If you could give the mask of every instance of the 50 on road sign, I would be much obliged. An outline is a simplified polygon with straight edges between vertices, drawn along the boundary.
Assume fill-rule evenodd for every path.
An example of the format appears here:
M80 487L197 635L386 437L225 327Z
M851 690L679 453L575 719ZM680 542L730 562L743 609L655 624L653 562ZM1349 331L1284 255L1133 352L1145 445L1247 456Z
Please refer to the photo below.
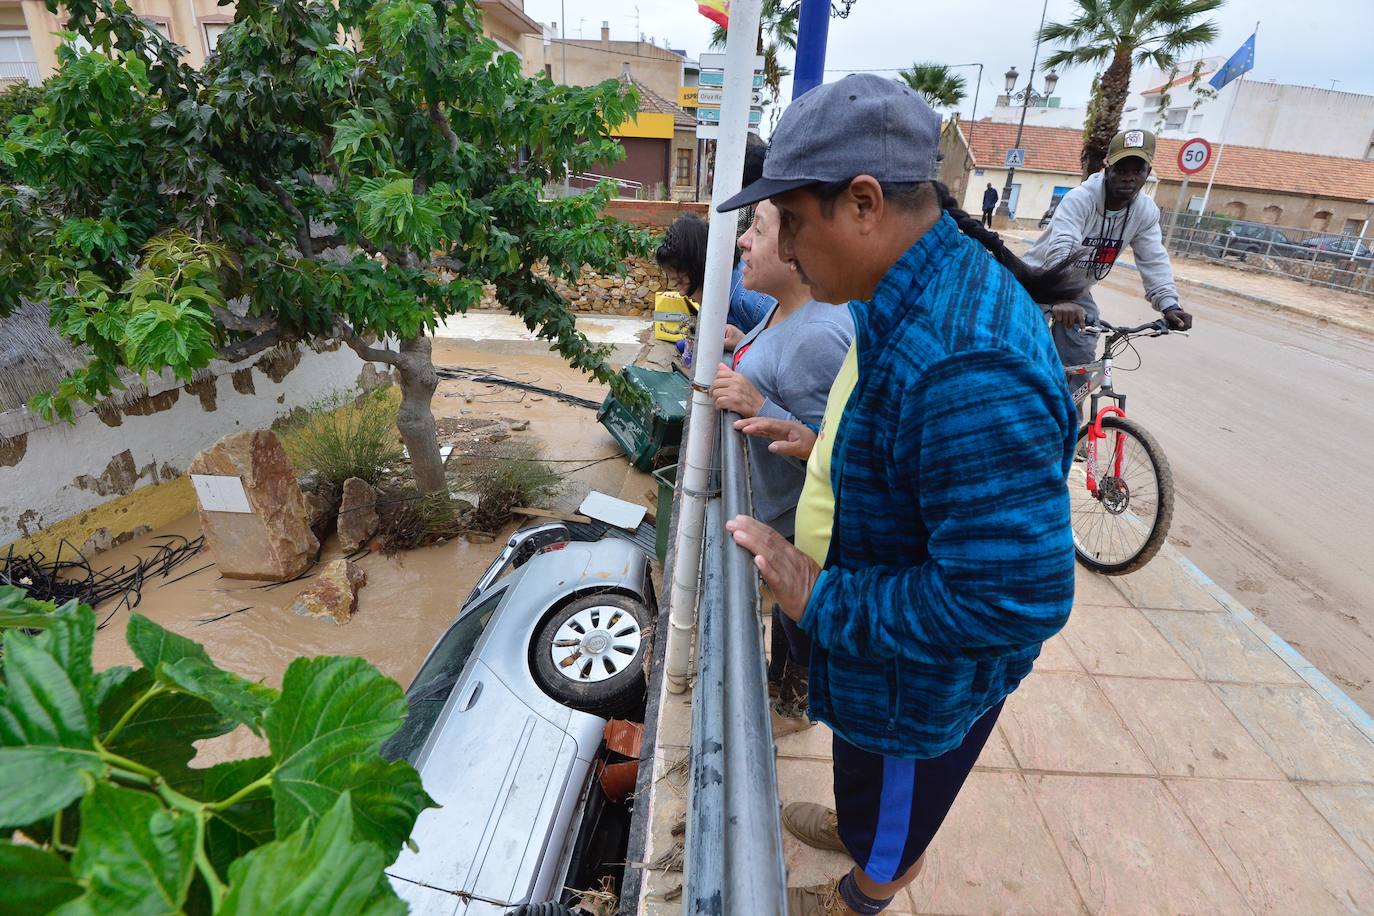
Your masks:
M1183 143L1179 150L1178 157L1178 165L1181 171L1187 175L1195 174L1205 168L1212 156L1212 149L1209 142L1202 138L1194 138Z

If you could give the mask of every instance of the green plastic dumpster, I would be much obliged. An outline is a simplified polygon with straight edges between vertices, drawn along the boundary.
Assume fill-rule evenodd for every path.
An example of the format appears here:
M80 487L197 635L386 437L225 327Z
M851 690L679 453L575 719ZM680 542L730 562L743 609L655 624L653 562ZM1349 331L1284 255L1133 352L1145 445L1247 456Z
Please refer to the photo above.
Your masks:
M680 443L690 392L690 381L678 372L654 370L636 366L627 366L620 374L630 385L648 395L644 403L626 404L611 392L598 410L597 418L622 448L636 469L647 472L653 470L655 458L663 448L677 448Z
M655 536L656 554L661 565L665 562L668 543L672 525L673 502L677 465L673 464L656 471L652 475L658 484L657 507L655 521Z

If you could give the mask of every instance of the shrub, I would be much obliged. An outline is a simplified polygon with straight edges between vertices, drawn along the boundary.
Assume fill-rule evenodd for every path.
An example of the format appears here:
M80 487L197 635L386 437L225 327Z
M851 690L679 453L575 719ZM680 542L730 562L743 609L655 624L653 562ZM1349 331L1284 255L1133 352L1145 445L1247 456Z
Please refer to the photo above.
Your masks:
M331 914L404 913L383 871L407 841L419 812L433 804L409 763L382 759L379 748L402 725L407 705L401 687L360 658L298 658L287 668L279 691L217 668L201 646L134 613L126 637L141 666L92 671L95 613L74 601L57 608L0 587L0 629L4 630L3 687L0 691L0 837L18 830L20 842L0 839L0 880L8 912L136 913L297 914L327 908ZM222 735L242 725L267 738L269 753L201 769L190 767L197 741Z
M393 388L373 390L355 400L343 395L317 402L281 429L281 440L298 473L314 470L317 474L322 491L329 493L337 492L348 477L357 477L375 485L383 478L388 470L403 459L396 431L396 422L399 405L398 392Z
M457 482L460 489L476 494L479 498L477 508L468 520L470 526L476 530L493 533L511 519L511 508L534 505L561 492L564 485L562 478L547 465L537 460L537 452L532 446L522 445L514 448L509 456L496 458L470 458L458 473Z

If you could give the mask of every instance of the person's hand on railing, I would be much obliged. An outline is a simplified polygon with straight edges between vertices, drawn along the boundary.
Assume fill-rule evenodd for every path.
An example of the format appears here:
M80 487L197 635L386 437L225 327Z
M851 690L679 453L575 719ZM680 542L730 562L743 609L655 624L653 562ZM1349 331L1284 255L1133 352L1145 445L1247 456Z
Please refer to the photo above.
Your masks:
M732 534L736 543L754 555L756 567L784 613L791 619L798 622L802 619L813 589L821 571L817 563L790 543L777 531L749 516L741 515L726 523L726 530Z
M718 367L716 376L709 390L709 394L718 409L732 411L746 418L755 417L763 406L764 397L746 376L721 363Z
M817 434L805 425L794 421L763 417L753 417L736 421L735 428L744 434L772 439L768 447L770 452L796 458L804 461L809 458L817 439Z

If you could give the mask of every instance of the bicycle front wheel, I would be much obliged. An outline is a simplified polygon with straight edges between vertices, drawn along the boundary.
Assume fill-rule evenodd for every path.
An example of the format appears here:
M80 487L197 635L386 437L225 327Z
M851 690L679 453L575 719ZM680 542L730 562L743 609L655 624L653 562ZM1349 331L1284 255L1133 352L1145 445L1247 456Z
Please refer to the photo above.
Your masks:
M1105 438L1098 440L1095 472L1096 492L1088 490L1087 425L1080 430L1075 454L1083 459L1074 462L1068 481L1075 552L1079 561L1094 571L1109 575L1123 575L1141 568L1155 556L1166 539L1173 512L1174 489L1171 471L1162 450L1154 437L1132 421L1110 415L1101 421Z

